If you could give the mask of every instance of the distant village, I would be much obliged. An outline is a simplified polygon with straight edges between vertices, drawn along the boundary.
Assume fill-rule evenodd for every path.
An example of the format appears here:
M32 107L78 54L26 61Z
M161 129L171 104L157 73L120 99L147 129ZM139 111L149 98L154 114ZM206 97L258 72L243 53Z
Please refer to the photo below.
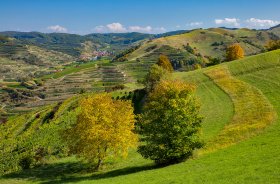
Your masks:
M82 53L80 56L80 60L85 61L92 60L96 60L102 58L100 57L109 56L113 56L114 54L114 52L112 51L100 50L96 50L90 53Z

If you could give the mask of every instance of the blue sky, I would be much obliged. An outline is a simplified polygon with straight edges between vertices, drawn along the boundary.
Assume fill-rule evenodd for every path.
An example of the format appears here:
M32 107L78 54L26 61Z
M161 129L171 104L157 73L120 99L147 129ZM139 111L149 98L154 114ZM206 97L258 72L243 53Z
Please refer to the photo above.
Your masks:
M151 33L157 33L182 29L192 29L200 27L204 28L225 26L231 27L267 28L275 25L280 24L280 0L176 0L1 0L0 19L0 31L14 30L19 31L61 32L84 34L95 32L134 32L132 31Z

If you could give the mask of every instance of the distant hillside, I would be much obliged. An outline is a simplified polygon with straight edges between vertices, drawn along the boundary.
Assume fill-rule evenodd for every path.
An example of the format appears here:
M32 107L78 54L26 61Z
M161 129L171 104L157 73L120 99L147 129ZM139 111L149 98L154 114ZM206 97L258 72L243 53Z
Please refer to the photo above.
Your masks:
M52 50L50 50L40 47L28 44L24 44L20 41L16 39L12 38L8 38L4 41L0 42L0 81L19 81L23 79L26 79L40 76L55 72L64 66L70 64L76 60L74 57L64 53Z
M200 66L204 67L211 58L217 58L224 59L225 51L228 46L234 43L239 43L245 51L245 55L254 55L265 51L265 46L268 41L279 39L278 33L279 27L275 27L268 30L253 30L244 28L240 29L219 28L199 29L183 32L177 32L180 33L170 36L166 36L151 40L146 41L138 48L136 50L125 55L125 60L132 61L136 60L142 62L155 62L160 54L164 54L168 56L172 62L175 69L191 70L199 65Z
M16 39L20 41L24 44L30 44L41 47L47 49L61 52L77 57L81 54L82 44L87 41L91 41L94 45L95 49L105 49L112 51L118 52L141 40L146 39L153 38L154 36L150 34L136 33L114 33L102 34L96 33L83 36L75 34L59 33L50 33L28 32L21 32L10 31L6 32L0 32L0 35L11 37Z
M272 27L269 29L268 28L268 32L270 32L278 36L278 40L280 37L280 23L279 25Z

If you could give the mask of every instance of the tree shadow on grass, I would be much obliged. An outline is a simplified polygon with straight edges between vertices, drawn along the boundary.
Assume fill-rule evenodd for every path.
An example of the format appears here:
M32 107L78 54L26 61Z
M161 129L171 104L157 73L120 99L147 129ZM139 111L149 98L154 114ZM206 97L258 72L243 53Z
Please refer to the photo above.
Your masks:
M78 162L71 162L69 163L58 163L50 164L35 168L15 173L8 174L3 176L3 178L8 179L22 179L40 182L40 183L45 184L53 184L73 182L78 182L84 180L96 180L110 178L125 175L131 174L143 171L148 170L159 168L160 167L153 164L140 166L122 168L106 172L94 172L91 168L89 164L82 163Z

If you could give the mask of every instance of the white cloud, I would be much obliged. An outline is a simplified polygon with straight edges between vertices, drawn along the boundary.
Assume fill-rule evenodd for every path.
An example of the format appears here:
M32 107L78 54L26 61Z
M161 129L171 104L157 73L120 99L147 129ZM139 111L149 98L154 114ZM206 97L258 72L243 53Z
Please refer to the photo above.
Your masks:
M101 26L97 26L92 30L99 33L103 33L104 32L106 28L104 26L100 25Z
M203 22L192 22L186 25L188 26L195 27L202 26L203 24Z
M53 25L55 26L51 26L47 27L47 29L52 31L55 32L65 33L68 32L67 28L63 27L59 25Z
M248 19L244 22L246 22L248 27L255 28L267 28L275 26L279 24L280 24L280 21L269 20L263 19L251 18L249 19Z
M131 26L127 29L130 31L135 32L140 32L149 33L154 29L150 26L143 27L139 26Z
M119 33L123 32L127 32L127 30L122 24L118 23L112 23L105 26L110 30L108 31L114 32L118 32Z
M219 25L223 25L232 26L238 27L240 26L239 19L235 18L226 18L222 19L215 19L215 24Z
M158 27L154 28L151 26L146 26L144 27L136 25L134 26L129 26L127 27L123 25L120 23L110 23L112 24L108 24L105 26L101 25L97 26L93 29L94 32L103 33L116 33L133 32L150 33L161 33L166 32L166 29L163 27Z

